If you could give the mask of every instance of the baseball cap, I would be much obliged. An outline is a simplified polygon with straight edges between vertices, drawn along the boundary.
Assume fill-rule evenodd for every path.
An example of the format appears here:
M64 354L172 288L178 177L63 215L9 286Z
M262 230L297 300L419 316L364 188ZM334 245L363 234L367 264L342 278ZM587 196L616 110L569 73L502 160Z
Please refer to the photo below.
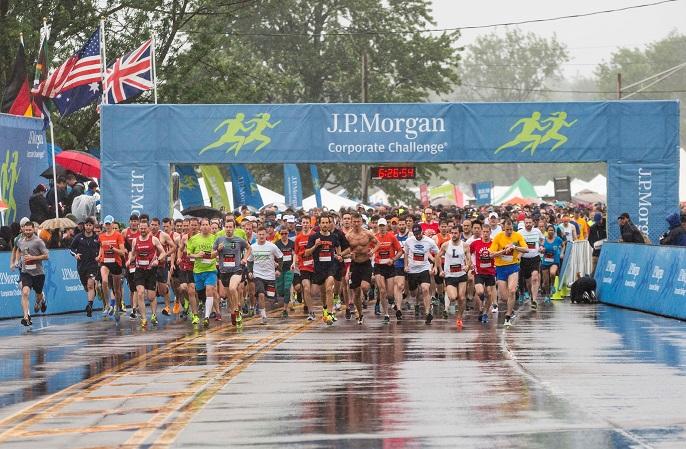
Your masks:
M380 225L386 226L387 224L387 220L383 217L378 220L377 224Z
M250 215L248 217L247 215L244 219L249 221L252 222L257 221L257 217Z
M264 223L265 227L275 227L275 223L271 221L270 222L269 220Z
M625 219L630 219L630 217L628 213L626 212L622 213L618 218L618 219L627 218Z
M498 219L499 217L497 213L496 212L492 212L489 214L489 218L494 218Z
M594 222L600 222L602 218L602 214L599 212L598 212L594 214L594 219L593 217Z
M106 224L110 224L114 222L114 220L113 216L109 215L107 215L104 219L103 223L104 222Z
M31 221L29 218L25 217L23 217L20 221L20 226L24 226L25 225Z
M420 224L414 224L412 228L412 232L413 234L417 234L422 232L422 228Z
M395 217L391 218L390 222L393 224L397 224L399 222L399 218L398 217Z
M286 215L285 218L286 222L289 223L294 223L295 221L295 217L292 215Z

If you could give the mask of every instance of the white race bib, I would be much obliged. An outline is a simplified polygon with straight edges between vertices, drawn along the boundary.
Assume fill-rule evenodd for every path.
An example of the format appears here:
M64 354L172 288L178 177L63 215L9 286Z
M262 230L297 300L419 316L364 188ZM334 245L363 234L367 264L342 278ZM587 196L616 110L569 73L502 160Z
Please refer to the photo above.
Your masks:
M282 260L285 262L292 261L292 256L290 255L284 255Z
M104 263L115 263L115 258L104 258Z
M37 266L36 264L33 264L29 265L25 265L25 270L35 270Z
M513 256L511 255L502 255L501 258L502 261L507 262L512 262L513 260Z
M149 265L149 261L147 260L139 260L138 263L138 265L143 266L147 266Z
M132 273L136 272L135 271L135 267L131 267L130 269L129 267L129 272Z
M303 262L303 266L312 266L313 264L313 260L311 259L309 260L304 260Z

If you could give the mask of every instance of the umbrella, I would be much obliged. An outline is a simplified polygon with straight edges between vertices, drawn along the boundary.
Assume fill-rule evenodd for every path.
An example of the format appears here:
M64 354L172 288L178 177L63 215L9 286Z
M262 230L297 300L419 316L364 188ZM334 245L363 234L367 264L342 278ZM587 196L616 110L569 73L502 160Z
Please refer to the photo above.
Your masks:
M526 198L517 197L514 197L503 203L503 204L508 205L516 205L523 206L532 204L534 201L530 199Z
M2 200L0 200L0 212L7 210L9 208L6 202Z
M68 218L60 217L62 218L55 218L46 220L40 224L39 228L47 230L64 229L76 228L76 223Z
M251 214L258 214L259 212L259 210L253 206L247 205L246 207ZM243 207L237 207L239 208L235 208L233 212L235 212L240 213L242 208Z
M286 203L280 203L276 202L278 203L272 203L265 205L259 209L260 212L264 210L269 207L269 208L274 207L277 209L277 212L281 212L284 211L290 207L285 204Z
M62 152L55 156L55 161L64 168L87 177L91 177L100 178L100 161L91 155L80 151L67 150Z
M183 210L181 213L185 216L189 216L201 218L206 218L210 219L215 218L222 218L224 215L224 213L214 208L206 206L194 206Z
M71 172L63 167L58 165L55 170L58 177L61 176L65 176ZM53 179L53 172L52 167L48 167L45 171L42 172L40 176L47 179ZM74 174L79 182L87 182L91 180L91 178L86 177L79 174Z

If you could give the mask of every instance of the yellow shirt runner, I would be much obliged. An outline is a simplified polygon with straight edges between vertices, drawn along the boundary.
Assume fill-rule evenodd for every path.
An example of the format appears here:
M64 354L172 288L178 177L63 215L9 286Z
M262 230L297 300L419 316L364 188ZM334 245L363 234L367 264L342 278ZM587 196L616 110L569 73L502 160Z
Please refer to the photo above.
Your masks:
M503 250L512 244L516 246L526 248L527 246L525 241L521 234L515 231L514 230L509 238L504 231L499 232L493 240L489 249L492 252L498 252ZM518 264L520 260L520 253L517 251L513 251L511 255L502 254L495 257L495 267Z

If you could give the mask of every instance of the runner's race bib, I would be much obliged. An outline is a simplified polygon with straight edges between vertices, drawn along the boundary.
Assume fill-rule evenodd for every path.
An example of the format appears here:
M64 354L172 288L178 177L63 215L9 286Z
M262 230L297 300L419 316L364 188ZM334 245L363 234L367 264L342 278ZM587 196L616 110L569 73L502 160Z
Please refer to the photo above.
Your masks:
M460 264L454 264L450 265L450 272L453 273L457 273L462 271L462 265Z
M303 266L312 266L313 264L313 259L306 259L308 260L303 260Z
M130 267L129 270L130 273L135 273L135 269L137 268L134 267Z
M527 242L527 245L529 249L535 249L536 247L536 242Z
M544 262L549 263L553 263L554 261L554 254L552 253L546 252L544 255Z
M32 264L30 265L25 265L25 270L34 270L38 267L37 266L36 264Z
M224 257L223 263L223 267L228 268L232 268L236 267L235 256L233 255L228 255Z
M292 261L292 256L290 251L285 251L283 252L283 256L282 260L285 262L289 262Z
M501 257L502 261L507 262L512 262L513 260L513 255L502 255Z
M346 258L344 258L344 263L348 264L352 263L352 258L348 257Z
M414 252L413 255L413 261L418 262L424 262L425 260L425 255L424 253L420 253Z
M275 290L275 286L270 284L267 284L266 287L266 295L271 298L275 297L276 292Z
M207 264L211 264L212 262L211 253L205 251L203 255L202 263Z
M390 261L390 252L388 251L380 251L379 254L380 259L379 260L379 264L388 264Z
M332 256L330 251L320 251L319 256L319 261L322 262L331 262L332 260Z
M103 260L105 264L111 263L115 263L115 258L111 257L105 257Z

